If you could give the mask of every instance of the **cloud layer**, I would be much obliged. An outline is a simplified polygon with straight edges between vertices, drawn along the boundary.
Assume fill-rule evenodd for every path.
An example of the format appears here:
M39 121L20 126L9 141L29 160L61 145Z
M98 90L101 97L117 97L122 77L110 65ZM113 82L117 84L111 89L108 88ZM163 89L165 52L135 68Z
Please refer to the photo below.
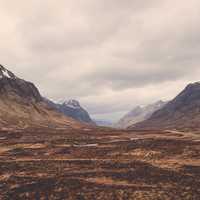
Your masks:
M188 82L200 80L198 76L200 69L200 26L200 1L196 0L185 1L179 0L168 0L164 1L154 0L145 1L137 0L61 0L34 0L24 1L0 0L0 20L1 26L0 37L1 41L0 50L0 62L20 76L35 83L44 95L55 100L73 98L79 99L92 115L98 118L105 117L111 117L113 121L118 118L120 114L129 110L136 105L149 103L161 99L169 99L176 95Z

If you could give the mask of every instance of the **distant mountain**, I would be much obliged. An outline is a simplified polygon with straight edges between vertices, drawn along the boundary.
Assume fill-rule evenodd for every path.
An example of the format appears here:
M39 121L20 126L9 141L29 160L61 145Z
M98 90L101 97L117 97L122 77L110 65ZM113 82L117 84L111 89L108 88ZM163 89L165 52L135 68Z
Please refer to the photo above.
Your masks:
M129 127L139 122L143 121L147 119L156 111L162 108L166 103L167 102L160 101L156 102L156 103L145 106L138 106L136 107L131 111L127 114L121 119L115 125L116 128L120 128L124 129Z
M88 112L82 107L81 106L79 102L75 100L68 100L70 101L66 101L61 104L57 104L59 110L65 115L73 118L81 122L85 122L87 123L94 124L94 123L91 118Z
M108 127L113 127L113 123L109 121L105 120L94 120L97 126Z
M61 101L58 103L54 103L54 102L47 99L46 98L46 102L52 107L56 109L60 112L64 114L64 115L72 118L81 122L87 123L90 124L95 125L95 122L93 122L89 114L80 104L77 100L73 100L73 99L66 101Z
M66 117L50 107L43 99L38 90L33 83L24 80L19 78L13 73L1 65L0 66L0 128L5 127L24 127L36 125L39 126L48 126L46 127L53 126L61 125L68 126L79 126L79 123L71 119Z
M200 82L196 82L196 83L189 84L180 94L171 101L168 103L161 109L152 114L152 116L148 119L142 122L130 127L130 128L151 129L189 129L191 130L196 129L200 129Z

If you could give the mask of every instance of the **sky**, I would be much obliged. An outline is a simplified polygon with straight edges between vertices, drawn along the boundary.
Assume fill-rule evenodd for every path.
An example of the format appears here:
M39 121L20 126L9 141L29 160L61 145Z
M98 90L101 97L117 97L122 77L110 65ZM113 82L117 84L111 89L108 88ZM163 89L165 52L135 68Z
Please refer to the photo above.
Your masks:
M0 63L20 77L35 83L42 95L56 101L63 99L77 99L89 112L93 118L115 121L128 111L138 105L145 105L160 100L169 100L175 97L189 82L200 81L200 0L147 0L69 0L20 0L16 1L10 0L0 0Z

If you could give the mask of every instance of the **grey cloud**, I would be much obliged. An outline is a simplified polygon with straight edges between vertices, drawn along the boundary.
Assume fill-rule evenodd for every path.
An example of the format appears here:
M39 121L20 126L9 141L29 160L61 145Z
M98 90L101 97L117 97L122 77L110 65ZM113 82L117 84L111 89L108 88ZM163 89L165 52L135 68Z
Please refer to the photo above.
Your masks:
M200 4L198 0L185 1L177 0L173 1L169 0L164 1L156 0L143 1L139 0L73 0L46 0L42 1L34 0L15 2L11 0L0 0L0 20L2 27L0 34L1 43L0 50L1 63L6 65L18 75L35 83L40 89L43 94L54 99L65 98L79 98L92 114L117 113L123 112L136 104L147 103L163 98L171 98L188 82L198 80L200 57L200 29L198 25L200 21L199 12ZM169 87L167 95L159 91L161 87ZM140 97L135 98L138 93Z

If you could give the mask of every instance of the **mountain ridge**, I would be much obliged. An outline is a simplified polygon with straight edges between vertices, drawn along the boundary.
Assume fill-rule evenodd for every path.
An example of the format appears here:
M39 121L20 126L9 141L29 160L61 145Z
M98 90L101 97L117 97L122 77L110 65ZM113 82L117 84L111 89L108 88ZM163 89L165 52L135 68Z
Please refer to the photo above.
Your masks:
M58 126L63 125L61 126L81 127L80 123L70 118L65 117L65 116L58 112L47 104L44 100L36 86L32 83L19 78L13 73L5 68L4 66L0 65L0 127L9 126L19 127L36 126Z
M61 113L68 117L70 117L74 119L79 121L80 122L87 123L92 125L96 125L94 121L91 118L89 114L80 104L77 100L72 99L61 101L58 103L53 102L52 100L46 99L46 101L50 106L54 108Z
M158 129L182 129L180 130L189 129L199 129L200 127L200 82L195 82L187 85L184 90L179 93L173 100L169 102L161 109L152 114L152 116L148 119L142 122L128 128L133 128Z
M137 123L145 120L149 118L153 113L154 112L159 109L163 107L163 106L167 103L161 100L154 103L148 105L142 106L137 106L129 112L117 122L114 126L114 127L119 128L125 129L132 125L136 124Z

